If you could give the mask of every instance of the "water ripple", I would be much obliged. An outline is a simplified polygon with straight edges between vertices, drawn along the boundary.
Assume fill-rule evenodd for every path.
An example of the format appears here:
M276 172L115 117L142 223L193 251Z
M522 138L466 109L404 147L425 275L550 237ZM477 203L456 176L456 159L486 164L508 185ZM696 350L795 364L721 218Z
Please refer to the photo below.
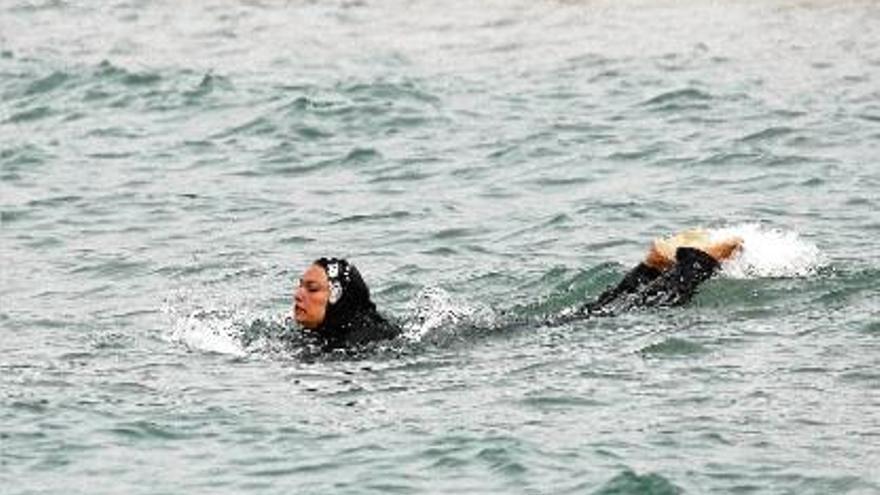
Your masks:
M625 470L610 480L597 490L593 492L593 495L676 495L684 493L684 491L659 474L652 473L641 475L629 470Z
M692 88L686 88L662 93L651 98L643 102L642 105L658 107L662 109L667 108L674 104L684 106L714 99L709 93Z

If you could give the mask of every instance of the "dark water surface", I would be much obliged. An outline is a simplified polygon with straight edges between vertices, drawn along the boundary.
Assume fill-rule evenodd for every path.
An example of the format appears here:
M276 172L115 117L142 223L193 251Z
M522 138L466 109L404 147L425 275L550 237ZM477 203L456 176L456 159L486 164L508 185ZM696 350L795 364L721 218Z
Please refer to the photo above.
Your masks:
M45 493L671 493L880 494L880 164L880 7L869 1L327 1L136 1L81 2L12 0L0 3L0 328L0 492L11 495ZM639 259L651 238L697 225L743 235L747 250L686 307L567 324L500 329L510 313L539 320L596 295ZM323 255L349 256L363 271L381 308L407 326L406 338L363 358L305 360L278 342L294 281L310 260Z

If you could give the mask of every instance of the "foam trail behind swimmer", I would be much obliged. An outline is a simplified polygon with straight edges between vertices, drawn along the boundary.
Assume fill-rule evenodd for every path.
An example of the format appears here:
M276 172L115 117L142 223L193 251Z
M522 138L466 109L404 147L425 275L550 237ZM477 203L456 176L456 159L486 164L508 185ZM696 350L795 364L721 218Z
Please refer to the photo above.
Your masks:
M404 336L409 340L415 342L420 341L426 335L439 329L463 323L490 325L494 318L494 314L491 309L486 306L468 306L454 301L451 295L446 291L437 287L429 287L422 290L410 305L410 309L415 317L405 325Z
M742 224L729 227L709 230L712 240L716 241L734 236L743 238L743 249L736 257L722 264L722 275L732 278L793 277L809 276L826 264L825 257L816 245L803 239L795 232L788 232L764 227L758 224Z

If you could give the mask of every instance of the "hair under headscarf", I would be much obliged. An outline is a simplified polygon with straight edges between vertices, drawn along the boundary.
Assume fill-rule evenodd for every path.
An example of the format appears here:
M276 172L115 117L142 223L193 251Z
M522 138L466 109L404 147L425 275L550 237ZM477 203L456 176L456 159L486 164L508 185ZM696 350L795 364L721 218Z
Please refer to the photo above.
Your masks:
M320 266L325 270L328 280L330 291L324 322L318 328L319 332L332 333L342 330L352 321L359 312L375 312L375 305L370 299L369 289L356 267L344 259L336 258L320 258L313 263Z

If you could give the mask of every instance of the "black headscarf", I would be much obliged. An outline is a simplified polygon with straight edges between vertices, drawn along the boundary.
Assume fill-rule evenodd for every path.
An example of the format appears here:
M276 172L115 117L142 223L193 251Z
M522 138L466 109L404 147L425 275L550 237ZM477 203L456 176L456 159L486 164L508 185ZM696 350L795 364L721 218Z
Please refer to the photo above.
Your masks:
M339 349L354 351L371 343L395 338L403 330L380 315L371 299L369 290L361 275L355 266L343 259L335 258L320 258L313 263L324 269L328 279L330 294L326 308L324 320L316 330L315 335L321 342L322 349L327 351Z
M370 299L369 289L356 267L344 259L334 258L320 258L313 263L321 266L327 274L330 290L330 295L326 309L324 322L319 326L318 331L326 336L346 331L359 314L375 312L375 305Z

